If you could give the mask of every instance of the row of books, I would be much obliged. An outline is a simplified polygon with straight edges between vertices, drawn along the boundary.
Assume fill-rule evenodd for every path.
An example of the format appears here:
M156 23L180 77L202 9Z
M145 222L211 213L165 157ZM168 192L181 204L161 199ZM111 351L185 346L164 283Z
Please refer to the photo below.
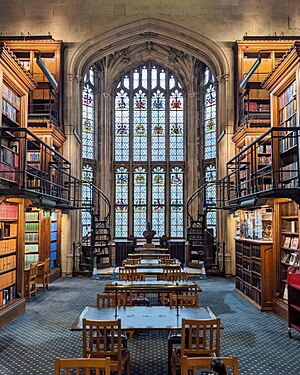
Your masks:
M35 211L31 212L26 212L25 216L25 220L28 221L38 221L39 219L39 212Z
M2 221L1 223L0 221L0 239L6 238L9 237L13 237L17 236L17 223L10 223Z
M244 102L244 110L247 112L270 112L270 104L266 103L259 103L255 101L251 101L247 102L248 101Z
M298 167L297 162L293 162L293 163L287 165L283 167L281 167L280 176L281 174L281 180L282 182L293 179L296 179L298 175Z
M16 251L17 241L16 239L8 239L4 240L1 240L0 243L0 255L3 255L8 253L15 252Z
M280 122L279 126L282 127L296 127L297 125L297 120L296 111L293 116L286 120L284 120L281 122Z
M296 81L294 81L282 94L279 98L279 107L280 109L287 105L292 99L296 94Z
M272 161L272 156L258 156L257 161L258 161L258 165L265 165L263 166L271 165Z
M271 153L272 149L271 145L265 144L261 144L263 145L259 145L258 149L258 153Z
M25 232L34 232L39 230L39 223L37 222L26 222L25 225Z
M18 208L19 206L15 204L11 204L3 203L1 204L0 205L0 220L17 220L18 216Z
M3 98L2 99L2 113L6 115L9 119L15 122L17 122L17 110Z
M284 218L281 222L281 231L284 232L291 232L297 234L298 232L298 221L296 220L284 220Z
M1 272L5 271L10 270L16 267L16 255L13 255L9 256L0 258L0 272Z
M0 289L3 289L11 286L16 283L16 272L14 269L13 271L5 273L1 275L0 276Z
M236 283L236 288L242 292L243 294L247 296L255 302L260 305L261 303L261 292L258 291L253 289L250 285L245 284L243 281L239 280L237 280Z
M3 82L2 89L2 97L14 107L18 110L20 110L20 97L9 87L4 83Z
M10 301L14 299L16 295L16 285L14 285L6 289L2 290L0 290L0 306L7 305Z
M40 151L31 151L27 152L27 161L33 161L40 162L40 158L41 154Z
M1 148L1 162L3 162L7 164L16 168L18 167L19 163L19 155L15 152L9 148L2 145Z
M30 252L37 253L38 253L39 245L37 244L25 244L25 254L28 253L32 253Z
M296 99L295 99L290 102L283 108L279 111L279 120L280 124L283 124L287 119L291 118L291 116L295 115L297 110Z
M282 247L292 249L299 249L299 238L297 237L292 237L286 236L283 244Z
M300 261L299 257L299 253L297 252L291 252L293 253L288 253L284 254L284 255L281 260L282 263L292 265L299 265Z
M25 268L29 267L30 265L30 264L38 262L39 258L39 254L25 254Z
M295 146L296 146L297 142L297 135L292 131L285 131L283 132L279 132L282 134L280 134L282 138L280 140L279 144L280 152L282 153L286 151Z
M0 178L5 179L12 182L16 182L17 180L17 176L16 169L13 168L15 167L2 163L4 162L0 162Z
M34 232L32 233L28 232L30 233L25 233L25 242L38 242L39 238L39 233L35 232L37 233Z

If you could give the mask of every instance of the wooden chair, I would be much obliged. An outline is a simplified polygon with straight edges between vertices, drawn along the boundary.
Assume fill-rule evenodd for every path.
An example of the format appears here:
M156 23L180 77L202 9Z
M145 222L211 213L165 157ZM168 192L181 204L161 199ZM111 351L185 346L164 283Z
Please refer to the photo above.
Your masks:
M122 262L122 267L124 267L126 265L131 265L140 264L141 262L141 258L132 258L124 260Z
M110 294L106 293L108 294L97 294L96 297L97 300L96 303L97 308L103 307L101 308L111 307L115 307L116 305L116 299L115 294Z
M30 265L30 269L26 272L25 273L25 297L28 297L28 300L31 301L31 298L34 294L35 298L37 294L37 286L36 282L37 270L37 263L33 263L31 264Z
M137 272L137 269L133 267L127 267L129 268L124 267L120 267L119 270L119 280L127 280L125 279L128 274L132 274Z
M179 307L198 307L198 296L194 295L184 294L180 294L177 296L176 294L172 293L170 296L170 298L169 303L171 307L177 306L177 302Z
M132 306L133 302L132 301L132 291L119 291L117 294L117 306L119 307Z
M38 262L37 273L36 282L37 284L41 284L43 285L43 289L45 292L45 289L48 290L48 286L50 282L50 258L46 258L44 261Z
M170 259L170 254L160 254L158 257L159 260L168 259Z
M83 358L69 358L63 359L59 358L55 359L54 370L54 375L60 375L62 370L64 370L63 374L69 375L75 373L75 370L77 375L81 374L86 375L110 375L111 371L110 358L106 356L106 358L91 359Z
M130 354L128 349L122 345L121 319L109 321L92 321L83 319L83 357L87 358L103 358L110 357L111 361L111 371L116 371L120 375L122 374L123 367L127 375L130 375Z
M183 356L202 357L210 357L219 356L220 352L220 331L221 327L220 318L204 320L192 320L182 319L181 338L181 343L180 348L173 348L171 358L171 363L172 375L176 375L176 366L181 366L181 360Z
M135 272L131 273L125 273L124 276L124 281L145 281L145 274L143 273L138 272Z
M176 259L172 258L173 259L169 258L162 258L160 259L159 260L159 264L164 264L168 265L169 264L176 264Z
M205 369L211 368L211 366L212 358L210 357L191 357L183 356L181 362L181 375L188 375L195 374L196 371L200 369L207 368ZM224 363L225 367L231 367L233 372L233 375L238 375L238 360L237 356L232 356L234 357L218 357L218 360L219 359Z

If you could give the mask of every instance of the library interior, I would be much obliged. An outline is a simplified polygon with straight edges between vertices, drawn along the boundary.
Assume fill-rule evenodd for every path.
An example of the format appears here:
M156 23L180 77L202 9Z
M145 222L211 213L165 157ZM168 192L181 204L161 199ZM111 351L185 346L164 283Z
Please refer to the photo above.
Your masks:
M238 375L298 375L300 371L297 360L300 347L300 110L300 5L298 0L276 1L217 0L209 3L203 0L166 1L148 0L90 0L36 1L2 0L0 15L0 91L2 98L0 121L0 375L94 374L173 375Z

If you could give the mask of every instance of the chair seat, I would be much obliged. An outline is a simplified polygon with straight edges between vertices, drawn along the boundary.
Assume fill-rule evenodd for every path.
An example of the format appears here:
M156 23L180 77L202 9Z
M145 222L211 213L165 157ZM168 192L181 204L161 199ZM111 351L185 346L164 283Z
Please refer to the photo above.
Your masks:
M121 366L123 367L125 363L129 360L130 354L127 348L123 348L122 351ZM111 365L112 369L115 369L120 365L118 361L118 354L114 354L116 355L109 355L111 361ZM102 353L104 354L98 353L92 353L87 357L90 358L105 358L108 356L107 353Z
M145 305L149 306L150 304L150 303L149 299L143 296L134 296L132 299L132 304L135 305Z

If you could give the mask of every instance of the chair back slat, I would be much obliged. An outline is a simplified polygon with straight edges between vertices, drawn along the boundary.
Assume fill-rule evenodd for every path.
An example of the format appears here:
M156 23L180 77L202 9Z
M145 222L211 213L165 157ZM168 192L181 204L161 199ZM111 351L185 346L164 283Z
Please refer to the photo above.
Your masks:
M97 294L96 299L96 304L97 308L103 307L101 308L111 307L115 307L116 305L116 299L115 294L111 294L108 293L104 294Z
M104 375L110 375L111 371L111 361L109 357L104 358L90 359L84 358L68 358L64 359L58 358L55 361L54 371L54 375L60 375L62 370L64 370L63 374L68 375L74 374L74 369L76 375L90 375L94 374L99 375L103 374Z
M211 365L212 361L212 357L188 357L184 355L182 358L181 363L181 374L184 375L188 375L191 373L196 374L197 370L204 369L208 369L212 368ZM224 364L228 371L230 366L232 369L232 373L233 375L237 375L239 374L238 369L238 360L237 356L232 356L234 357L218 357L213 360L218 359L224 363Z
M95 355L104 357L109 356L117 356L119 360L121 360L122 352L121 325L121 319L110 321L92 321L83 319L83 356L86 357Z
M181 347L182 355L205 355L209 356L214 355L219 355L220 351L220 330L221 326L219 317L215 319L203 320L192 320L182 319Z

